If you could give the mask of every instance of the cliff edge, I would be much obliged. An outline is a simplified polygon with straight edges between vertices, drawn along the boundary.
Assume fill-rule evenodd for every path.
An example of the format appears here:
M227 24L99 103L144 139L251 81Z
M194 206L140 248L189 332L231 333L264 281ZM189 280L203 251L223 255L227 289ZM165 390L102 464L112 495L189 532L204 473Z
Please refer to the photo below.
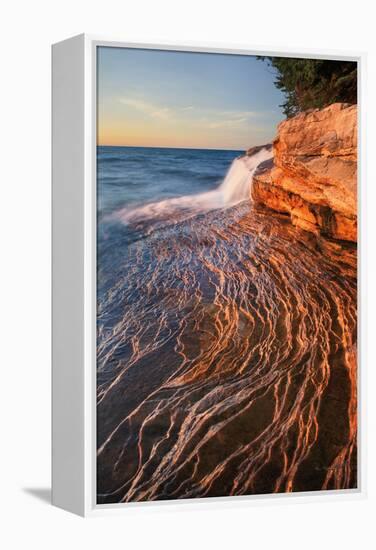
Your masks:
M303 229L325 237L353 242L357 241L357 106L337 102L323 109L304 112L279 124L277 137L273 143L274 158L272 163L261 166L254 176L252 186L252 197L255 202L276 211L289 214L293 224Z

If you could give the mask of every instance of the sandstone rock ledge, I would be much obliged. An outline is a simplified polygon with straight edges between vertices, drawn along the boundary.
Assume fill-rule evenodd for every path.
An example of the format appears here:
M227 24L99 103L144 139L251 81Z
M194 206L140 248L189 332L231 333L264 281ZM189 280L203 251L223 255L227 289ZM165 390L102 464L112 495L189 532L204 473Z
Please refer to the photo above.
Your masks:
M304 112L279 124L277 137L273 143L274 159L272 165L261 166L254 176L252 186L252 197L255 203L261 204L276 211L289 214L293 224L303 229L329 238L355 242L357 238L357 106L337 103L323 109Z

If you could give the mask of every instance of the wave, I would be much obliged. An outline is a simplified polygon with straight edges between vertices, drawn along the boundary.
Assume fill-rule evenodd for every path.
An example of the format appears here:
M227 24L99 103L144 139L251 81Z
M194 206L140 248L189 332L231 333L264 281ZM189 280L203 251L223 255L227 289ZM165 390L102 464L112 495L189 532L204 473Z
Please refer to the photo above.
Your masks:
M111 221L117 221L129 225L138 225L143 223L152 224L154 228L163 225L165 221L172 223L190 218L198 214L221 208L227 208L250 198L250 190L253 175L259 165L267 160L271 159L273 155L269 147L263 147L251 156L241 156L233 161L223 181L218 188L207 192L170 198L161 201L149 203L132 208L122 208L111 214L106 220Z

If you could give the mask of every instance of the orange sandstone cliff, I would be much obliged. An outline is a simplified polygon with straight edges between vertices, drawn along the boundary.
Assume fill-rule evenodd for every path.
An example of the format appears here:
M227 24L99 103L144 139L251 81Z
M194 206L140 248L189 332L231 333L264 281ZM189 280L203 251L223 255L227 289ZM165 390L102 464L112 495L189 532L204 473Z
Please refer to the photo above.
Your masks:
M337 103L322 109L302 113L279 124L277 137L273 143L274 161L261 167L254 176L252 186L253 201L276 211L289 214L293 224L303 229L325 237L353 242L357 240L357 106Z

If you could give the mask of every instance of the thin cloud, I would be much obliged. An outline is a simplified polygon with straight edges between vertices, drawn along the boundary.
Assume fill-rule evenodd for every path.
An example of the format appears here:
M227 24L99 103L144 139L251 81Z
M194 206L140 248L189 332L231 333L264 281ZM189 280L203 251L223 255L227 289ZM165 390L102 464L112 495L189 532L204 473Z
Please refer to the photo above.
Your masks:
M241 116L242 117L251 118L256 116L260 114L255 111L233 110L226 110L222 111L218 110L211 110L209 112L218 116L219 117L232 117L236 118Z
M247 127L249 124L252 118L256 117L258 113L251 111L223 111L211 110L206 112L209 116L200 119L200 123L209 129L232 128Z
M253 111L231 110L204 109L190 105L186 106L173 108L132 97L120 98L121 103L143 113L151 118L174 122L180 122L189 123L206 127L212 129L243 125L249 123L250 119L260 114Z
M208 122L207 126L212 129L226 127L236 126L241 125L249 121L249 117L242 117L238 118L231 118L223 120L216 122Z
M162 107L146 101L140 99L134 98L121 98L120 101L121 103L133 108L146 114L154 118L167 119L171 117L173 113L172 109L166 107Z

